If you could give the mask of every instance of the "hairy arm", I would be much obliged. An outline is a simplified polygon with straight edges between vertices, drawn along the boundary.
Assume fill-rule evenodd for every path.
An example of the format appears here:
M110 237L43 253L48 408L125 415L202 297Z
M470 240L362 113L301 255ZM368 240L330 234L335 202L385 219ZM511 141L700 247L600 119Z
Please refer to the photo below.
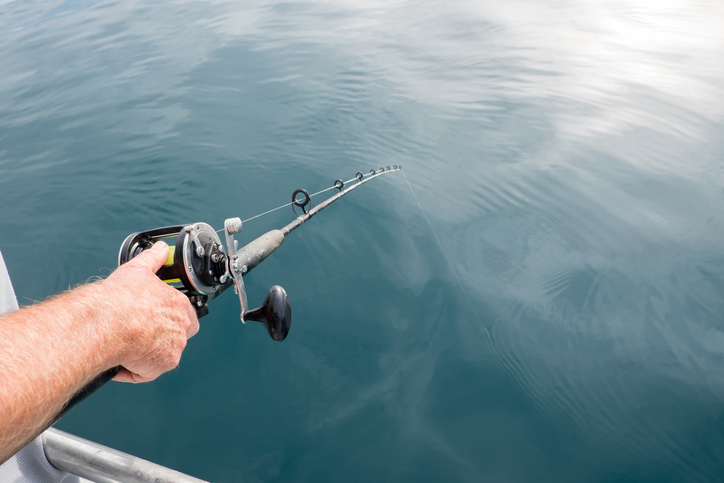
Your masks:
M39 434L72 397L101 372L119 365L124 367L115 380L128 382L146 382L177 366L188 339L198 331L199 327L195 312L186 296L163 283L155 274L168 257L168 246L160 242L118 269L105 280L82 286L0 318L0 464Z

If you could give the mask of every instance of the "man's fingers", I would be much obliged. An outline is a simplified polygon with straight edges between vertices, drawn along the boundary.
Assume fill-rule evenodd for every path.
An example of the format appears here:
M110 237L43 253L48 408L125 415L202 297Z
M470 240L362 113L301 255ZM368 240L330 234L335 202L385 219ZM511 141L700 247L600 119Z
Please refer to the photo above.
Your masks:
M194 307L186 297L187 301L186 307L188 320L190 323L188 327L186 327L186 336L188 340L199 332L199 322L196 311Z
M121 382L132 383L136 383L147 382L141 378L137 375L131 372L124 368L121 368L119 372L113 379L114 381Z
M170 253L169 245L159 240L151 248L144 251L113 273L108 279L118 287L115 292L119 294L131 294L122 300L130 305L136 305L146 310L132 313L128 322L133 324L135 343L118 362L124 367L113 380L122 382L135 383L149 382L177 365L187 340L199 331L199 323L195 309L186 295L163 283L154 275L166 262Z
M200 326L198 319L196 317L195 312L192 319L191 317L191 323L188 328L186 332L186 336L188 340L189 339L198 333Z
M158 271L167 261L169 254L169 247L164 241L158 241L149 249L145 250L140 254L132 259L129 263L133 264L134 266L147 268L154 273Z

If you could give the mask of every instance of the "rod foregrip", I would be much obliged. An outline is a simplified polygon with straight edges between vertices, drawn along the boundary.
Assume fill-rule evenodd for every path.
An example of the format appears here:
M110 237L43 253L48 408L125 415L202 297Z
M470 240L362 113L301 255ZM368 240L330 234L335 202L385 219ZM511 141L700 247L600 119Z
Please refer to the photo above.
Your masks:
M239 258L239 263L247 268L242 274L245 275L258 265L279 247L284 241L284 233L280 230L272 230L254 240L237 251L237 255Z

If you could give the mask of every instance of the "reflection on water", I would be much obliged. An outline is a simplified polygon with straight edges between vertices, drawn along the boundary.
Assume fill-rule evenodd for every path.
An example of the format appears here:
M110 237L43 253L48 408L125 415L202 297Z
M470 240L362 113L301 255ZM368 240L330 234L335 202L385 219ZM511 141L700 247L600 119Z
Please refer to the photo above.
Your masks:
M3 3L0 11L0 202L5 208L0 244L22 301L43 298L113 266L116 248L129 232L198 219L220 226L226 216L248 217L283 203L295 188L324 189L332 180L382 165L401 163L425 210L422 214L402 177L359 190L303 228L250 279L250 297L262 296L269 284L283 283L295 305L295 325L286 343L271 348L232 323L238 316L232 300L220 300L186 353L182 369L147 387L109 387L61 423L65 429L211 480L314 480L711 481L721 474L724 442L719 426L724 400L724 175L722 129L724 117L724 8L718 2L660 1L598 2L455 2L173 2ZM290 213L261 218L244 226L248 238L289 221ZM426 213L441 242L439 247L424 218ZM119 414L118 421L105 421L109 409Z

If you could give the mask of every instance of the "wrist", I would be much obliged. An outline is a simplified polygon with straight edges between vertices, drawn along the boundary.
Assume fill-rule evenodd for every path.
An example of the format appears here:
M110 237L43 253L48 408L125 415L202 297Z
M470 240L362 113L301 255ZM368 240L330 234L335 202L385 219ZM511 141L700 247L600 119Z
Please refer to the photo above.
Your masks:
M77 339L68 341L72 344L83 341L86 363L91 373L89 377L93 377L99 373L116 366L128 350L131 338L124 333L123 326L122 304L114 300L114 287L105 280L101 280L77 288L67 294L72 298L70 305L63 299L62 307L72 307L73 311L70 315L71 319L72 332L77 333Z

